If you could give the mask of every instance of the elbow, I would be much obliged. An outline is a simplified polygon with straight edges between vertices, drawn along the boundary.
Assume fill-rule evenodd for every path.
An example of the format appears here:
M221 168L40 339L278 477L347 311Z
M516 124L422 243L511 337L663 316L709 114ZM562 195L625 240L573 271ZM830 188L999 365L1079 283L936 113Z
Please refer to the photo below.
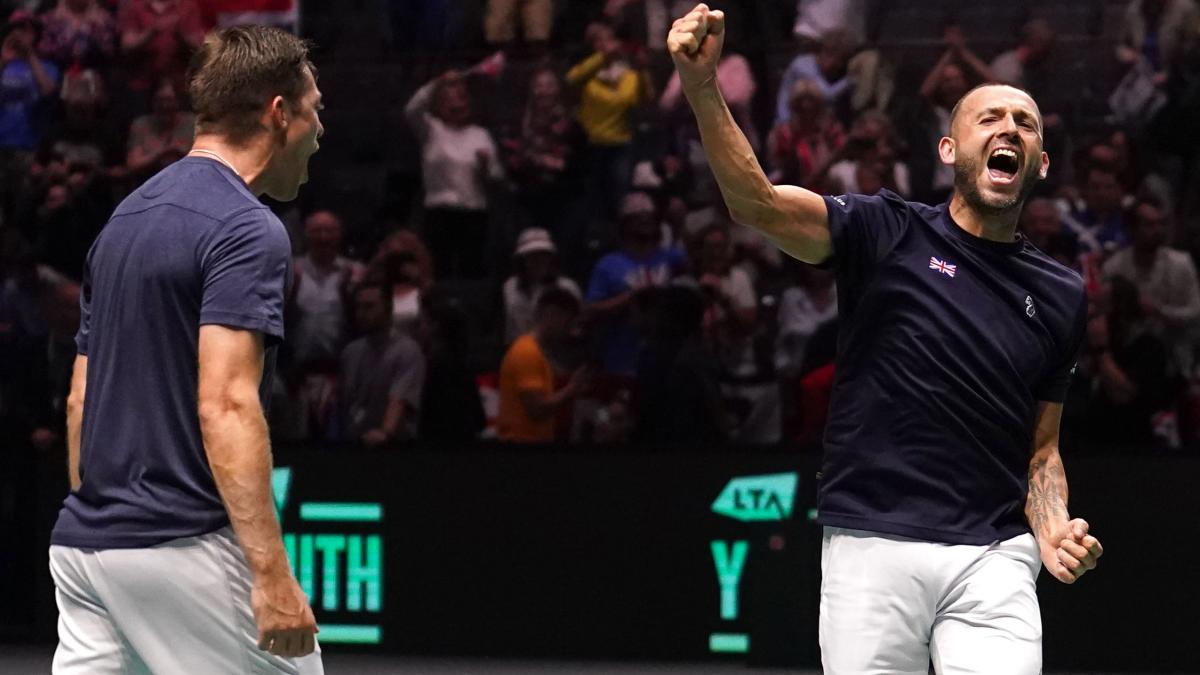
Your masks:
M84 406L84 396L82 392L71 392L68 397L66 403L66 411L69 418L77 419L81 417Z
M202 432L223 426L231 420L239 421L262 415L261 405L257 390L247 391L248 388L230 388L210 393L202 392L198 405L198 416Z

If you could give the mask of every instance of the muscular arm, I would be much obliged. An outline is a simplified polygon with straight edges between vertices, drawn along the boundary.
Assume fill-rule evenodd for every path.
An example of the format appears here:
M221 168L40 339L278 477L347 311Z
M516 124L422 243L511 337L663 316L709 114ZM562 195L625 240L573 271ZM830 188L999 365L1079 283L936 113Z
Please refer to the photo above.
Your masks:
M1059 432L1062 404L1040 402L1034 447L1029 468L1029 487L1025 510L1028 522L1039 543L1058 545L1049 539L1070 520L1067 508L1068 490L1064 469L1059 452Z
M717 85L716 66L724 36L724 14L700 8L675 22L668 40L668 47L679 71L685 94L697 119L706 156L734 220L757 230L787 253L805 262L821 263L833 252L825 201L818 194L793 186L774 186L766 176L745 136L738 127ZM703 22L704 38L698 27Z
M217 487L253 574L271 577L290 574L290 568L283 545L271 491L272 460L265 417L260 402L258 388L263 372L263 339L261 334L214 325L202 325L199 338L199 416L204 445Z
M1043 566L1057 579L1065 583L1072 583L1089 570L1094 569L1103 549L1097 539L1088 533L1089 525L1082 519L1070 519L1067 507L1068 489L1062 461L1059 452L1059 432L1062 409L1062 403L1039 402L1034 438L1034 446L1029 467L1029 481L1025 512L1030 526L1038 542Z
M86 354L77 354L74 363L66 409L67 419L68 476L71 491L78 490L81 484L81 479L79 467L80 461L80 451L81 427L85 395L88 358Z

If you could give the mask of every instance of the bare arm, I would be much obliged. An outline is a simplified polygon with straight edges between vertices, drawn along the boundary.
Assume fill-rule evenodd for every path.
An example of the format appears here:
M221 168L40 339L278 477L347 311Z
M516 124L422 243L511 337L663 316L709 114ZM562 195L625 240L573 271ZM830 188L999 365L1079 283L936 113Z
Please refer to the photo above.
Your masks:
M1081 519L1071 520L1067 509L1068 489L1065 472L1059 451L1059 437L1062 403L1039 402L1034 438L1034 447L1029 467L1028 493L1024 513L1039 545L1043 564L1054 577L1065 583L1072 583L1080 576L1094 567L1103 550L1096 538L1088 534L1088 523Z
M88 357L84 354L77 354L74 362L66 410L67 420L68 474L71 491L77 491L81 485L81 479L79 467L80 457L81 426L85 397Z
M808 263L822 263L832 252L827 210L824 201L819 195L795 186L775 186L767 178L745 136L737 126L716 84L716 67L724 34L724 13L710 12L706 5L698 5L697 9L675 22L668 40L668 48L679 70L684 92L696 117L707 158L732 217L738 222L756 229L788 254Z
M271 485L272 460L265 419L257 390L263 374L264 345L261 333L212 325L201 325L199 336L199 377L198 410L204 446L216 484L253 577L252 601L259 628L259 647L287 657L311 653L315 623L306 598L293 578L276 517Z

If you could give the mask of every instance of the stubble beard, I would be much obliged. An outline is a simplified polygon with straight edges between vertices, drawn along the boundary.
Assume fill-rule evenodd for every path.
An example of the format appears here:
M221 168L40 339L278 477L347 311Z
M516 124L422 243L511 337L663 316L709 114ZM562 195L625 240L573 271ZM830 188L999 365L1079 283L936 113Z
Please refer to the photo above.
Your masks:
M961 194L967 205L981 214L992 215L1002 215L1020 209L1040 178L1037 170L1023 167L1020 189L1014 196L986 198L978 186L982 179L980 162L973 158L962 157L956 160L954 167L955 176L954 181L956 191Z

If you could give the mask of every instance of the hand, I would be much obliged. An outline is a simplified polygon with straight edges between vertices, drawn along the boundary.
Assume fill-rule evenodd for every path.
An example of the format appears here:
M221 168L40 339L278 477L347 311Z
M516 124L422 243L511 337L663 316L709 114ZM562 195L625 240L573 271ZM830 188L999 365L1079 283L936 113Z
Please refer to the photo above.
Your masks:
M1055 528L1045 542L1040 542L1041 558L1044 566L1050 574L1063 583L1072 584L1085 573L1095 568L1098 560L1104 552L1099 540L1088 534L1089 525L1084 519L1076 518Z
M379 429L373 429L364 433L361 439L364 445L373 447L376 446L381 445L387 442L387 436L385 432Z
M1132 65L1141 57L1137 50L1125 45L1121 45L1117 47L1117 60L1124 65Z
M587 390L590 388L594 372L590 366L585 365L578 368L571 375L566 386L573 394L578 394Z
M724 12L709 10L708 6L702 3L685 16L675 21L667 38L667 46L685 89L716 83L716 71L725 37L724 22Z
M308 601L292 574L288 572L281 576L257 577L251 590L251 605L258 629L258 647L273 654L284 657L295 657L304 656L314 651L315 641L314 636L319 630Z

